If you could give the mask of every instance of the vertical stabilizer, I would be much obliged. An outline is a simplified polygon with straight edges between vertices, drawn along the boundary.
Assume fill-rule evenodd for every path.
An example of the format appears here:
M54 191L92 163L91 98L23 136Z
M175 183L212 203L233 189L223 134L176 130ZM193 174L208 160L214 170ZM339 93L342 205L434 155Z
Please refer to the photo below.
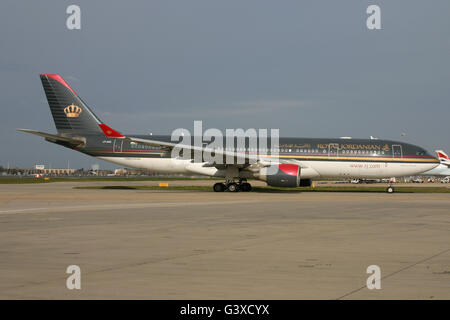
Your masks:
M89 134L97 134L102 132L99 126L102 123L60 75L56 74L41 74L40 76L47 99L58 133L63 134L74 134L78 135Z

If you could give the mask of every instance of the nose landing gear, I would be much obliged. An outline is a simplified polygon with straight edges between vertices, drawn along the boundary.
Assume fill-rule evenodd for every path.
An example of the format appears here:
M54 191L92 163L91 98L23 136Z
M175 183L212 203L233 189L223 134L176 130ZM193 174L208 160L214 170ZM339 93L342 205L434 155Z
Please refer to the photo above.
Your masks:
M240 179L238 183L237 183L232 180L228 180L224 183L218 183L214 184L213 188L214 192L222 192L226 191L233 192L237 192L241 191L243 192L247 192L251 191L252 188L250 183L249 183L244 179Z

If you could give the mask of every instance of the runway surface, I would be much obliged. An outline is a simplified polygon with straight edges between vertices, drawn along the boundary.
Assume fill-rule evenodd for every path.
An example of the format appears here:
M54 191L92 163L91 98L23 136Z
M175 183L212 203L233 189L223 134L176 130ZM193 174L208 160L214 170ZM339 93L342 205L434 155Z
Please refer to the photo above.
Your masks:
M121 190L79 190L72 186L105 185L109 182L51 183L50 184L0 185L0 299L104 299L373 299L450 299L450 194L324 193L223 193L183 191ZM66 267L77 264L81 269L81 290L67 290L66 285ZM367 268L370 264L381 267L381 290L366 289ZM147 182L110 182L114 185L155 184Z

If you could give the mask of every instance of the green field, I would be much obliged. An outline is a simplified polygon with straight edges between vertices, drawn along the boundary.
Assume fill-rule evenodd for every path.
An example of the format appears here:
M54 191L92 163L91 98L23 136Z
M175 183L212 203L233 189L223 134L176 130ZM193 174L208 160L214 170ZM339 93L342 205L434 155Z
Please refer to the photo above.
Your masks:
M210 178L174 177L51 177L47 180L42 178L26 177L0 177L0 184L19 184L42 183L71 182L113 182L130 181L128 182L139 181L178 181L201 180L211 180L211 186L171 186L167 187L151 186L129 186L125 185L93 186L85 186L73 187L76 189L92 189L115 190L161 190L184 191L197 191L212 192L212 185L214 181L219 179ZM272 193L281 192L285 193L312 192L378 192L382 193L386 192L386 186L334 186L323 186L295 188L262 187L258 186L253 187L253 192L268 193ZM396 193L450 193L450 188L442 187L422 187L400 186L394 186Z
M268 193L288 193L311 192L371 192L386 193L386 187L377 186L371 187L350 186L338 187L334 186L326 187L328 186L293 188L279 188L266 186L268 187L253 187L251 192ZM80 186L73 189L86 189L109 190L158 190L162 191L166 190L177 191L196 191L213 192L212 186L171 186L167 187L151 186ZM440 187L395 187L395 193L450 193L450 188Z
M48 181L43 178L27 177L22 178L0 177L0 184L22 184L43 183L66 182L85 182L108 181L108 182L115 181L159 181L164 180L164 181L187 180L216 180L212 178L175 177L50 177Z

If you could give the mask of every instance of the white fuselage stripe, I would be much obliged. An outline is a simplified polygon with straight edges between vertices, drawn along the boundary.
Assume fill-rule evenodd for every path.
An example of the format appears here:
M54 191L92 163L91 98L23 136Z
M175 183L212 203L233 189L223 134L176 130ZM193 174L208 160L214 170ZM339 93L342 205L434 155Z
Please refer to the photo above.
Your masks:
M301 167L301 178L331 177L378 178L384 178L416 175L436 167L437 163L416 163L394 162L332 161L304 161L298 162ZM146 158L124 157L99 157L100 159L118 164L125 167L139 168L161 173L184 174L197 174L201 175L222 177L225 172L214 167L203 167L204 163L193 163L189 160L182 160L171 158Z

